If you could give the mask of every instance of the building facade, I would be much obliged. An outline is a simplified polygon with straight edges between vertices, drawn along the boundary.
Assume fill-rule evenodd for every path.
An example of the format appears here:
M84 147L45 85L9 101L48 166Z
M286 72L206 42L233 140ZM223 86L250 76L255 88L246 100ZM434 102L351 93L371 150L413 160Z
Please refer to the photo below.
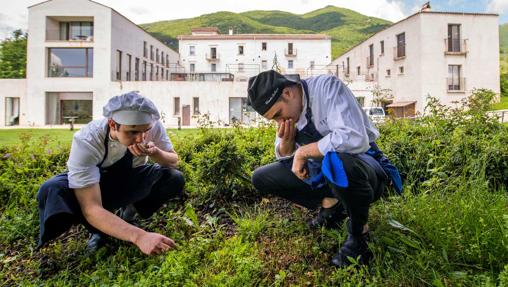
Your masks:
M51 0L29 7L28 19L27 74L25 96L17 99L6 101L4 111L20 109L17 121L20 125L27 126L56 125L65 123L72 119L79 123L84 123L101 116L103 103L113 95L110 89L110 83L136 81L144 82L169 80L172 68L179 62L179 55L126 18L111 8L89 0ZM11 120L7 125L17 122Z
M353 86L355 94L365 106L384 105L392 109L395 115L401 117L411 117L418 113L423 113L429 95L439 99L441 103L451 106L457 105L460 101L470 95L474 89L485 88L500 93L498 16L494 14L460 13L421 11L380 31L334 60L330 66L339 66L339 78Z
M256 74L277 67L282 73L299 74L305 77L314 74L322 74L324 69L328 69L327 65L331 63L331 36L316 34L234 34L231 29L228 34L220 34L216 27L192 29L192 35L179 35L179 51L182 65L186 74L208 74L213 73L221 75L218 79L226 81L230 80L243 81Z

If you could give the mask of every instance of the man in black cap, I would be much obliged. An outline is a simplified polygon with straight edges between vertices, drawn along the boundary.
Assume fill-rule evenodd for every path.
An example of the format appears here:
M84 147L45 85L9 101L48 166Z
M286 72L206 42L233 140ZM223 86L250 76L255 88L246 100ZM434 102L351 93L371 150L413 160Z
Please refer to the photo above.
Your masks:
M89 252L94 251L104 244L107 235L135 244L145 254L150 255L162 253L174 247L176 242L161 234L146 231L130 223L136 214L147 219L171 198L180 197L184 184L184 179L181 173L176 169L178 157L164 128L159 120L160 116L153 102L135 92L131 92L110 99L103 109L104 118L90 122L78 132L74 136L67 166L68 172L55 176L44 183L40 188L37 195L40 221L39 248L77 223L82 223L93 233L87 247ZM118 216L112 212L121 207L123 212ZM147 164L148 157L157 164Z
M368 227L367 223L369 206L381 196L390 180L390 171L385 172L385 165L378 163L380 159L389 165L388 161L377 148L375 141L379 136L378 130L374 127L349 89L336 77L329 75L323 75L302 80L297 75L285 76L273 71L267 71L249 79L248 88L248 97L250 105L262 116L278 123L275 145L276 162L256 169L252 178L253 185L263 194L271 194L279 196L310 209L320 208L318 216L309 223L311 227L330 227L340 225L343 220L349 217L347 239L332 260L333 265L342 267L350 264L348 257L356 258L360 256L360 262L366 262L370 254L367 244Z

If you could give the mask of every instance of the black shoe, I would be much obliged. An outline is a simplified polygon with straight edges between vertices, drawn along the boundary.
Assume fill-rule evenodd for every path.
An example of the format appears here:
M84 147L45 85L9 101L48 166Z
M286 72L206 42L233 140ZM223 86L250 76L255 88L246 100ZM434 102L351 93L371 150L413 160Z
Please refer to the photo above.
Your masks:
M321 227L332 228L338 227L342 224L343 220L347 218L348 216L346 211L340 202L329 208L321 207L317 216L317 217L312 220L308 223L310 228L316 228L316 229Z
M132 204L130 204L125 207L120 209L119 217L123 219L125 221L131 224L133 224L135 225L137 217L137 212L135 208Z
M88 254L92 254L98 251L101 247L105 246L108 241L107 236L107 235L99 233L92 233L89 240L88 239L86 250L85 252Z
M369 260L372 256L372 252L368 249L368 240L369 236L368 233L365 233L361 235L356 235L349 234L346 240L338 252L333 256L332 260L332 264L340 268L348 266L352 264L352 263L348 257L350 257L355 260L359 260L358 262L363 265L363 264L367 264Z

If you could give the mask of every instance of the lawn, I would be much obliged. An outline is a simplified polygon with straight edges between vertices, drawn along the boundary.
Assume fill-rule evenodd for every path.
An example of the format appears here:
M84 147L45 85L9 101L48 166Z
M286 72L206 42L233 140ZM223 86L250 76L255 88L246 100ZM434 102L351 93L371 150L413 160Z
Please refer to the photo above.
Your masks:
M26 138L27 136L34 138L48 137L52 140L48 142L53 145L60 143L64 144L71 143L73 135L77 130L71 131L68 129L0 129L0 146L10 146L21 143L22 139ZM196 133L198 129L168 129L167 131L170 138L182 136L190 134Z
M492 110L503 110L508 109L508 96L501 96L500 98L500 102L492 105Z

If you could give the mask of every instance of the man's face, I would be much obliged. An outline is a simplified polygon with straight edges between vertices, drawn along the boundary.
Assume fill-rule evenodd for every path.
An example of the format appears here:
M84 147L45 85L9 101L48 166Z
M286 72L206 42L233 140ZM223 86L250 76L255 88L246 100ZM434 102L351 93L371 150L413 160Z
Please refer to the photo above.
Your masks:
M303 107L302 102L301 90L299 92L300 86L296 85L297 86L288 87L284 88L282 95L279 100L262 116L269 120L273 120L280 124L282 122L286 120L292 119L295 124L298 120L300 115Z
M146 140L147 132L152 128L152 124L136 125L120 125L118 129L116 124L110 119L110 127L114 134L112 132L112 137L119 141L122 145L129 146L138 143L142 143Z

